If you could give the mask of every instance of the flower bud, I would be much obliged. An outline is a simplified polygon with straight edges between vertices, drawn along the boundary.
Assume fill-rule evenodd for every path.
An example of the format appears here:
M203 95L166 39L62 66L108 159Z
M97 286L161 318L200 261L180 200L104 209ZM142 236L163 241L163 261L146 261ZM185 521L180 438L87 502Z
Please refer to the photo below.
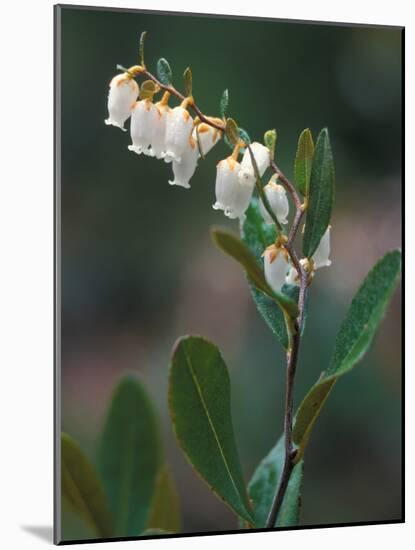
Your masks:
M270 153L269 149L265 146L258 142L253 142L250 146L258 168L259 175L261 178L270 164ZM249 149L246 147L241 163L242 170L241 175L247 173L250 175L255 176L255 173Z
M199 142L200 148L204 156L214 147L221 137L222 133L221 131L213 127L208 124L203 122L198 125L193 131L192 136L197 142L197 132L199 137ZM211 119L214 120L219 120L217 119Z
M216 194L216 203L212 206L216 210L223 210L225 215L231 219L241 218L248 207L250 202L255 182L255 178L240 178L239 174L242 166L230 156L217 164L217 171L215 188Z
M111 81L108 97L108 107L109 117L105 120L105 124L109 125L113 125L120 128L125 131L124 125L125 121L129 118L139 93L139 88L137 83L128 73L124 73L115 76Z
M197 144L191 136L188 141L188 146L182 154L181 161L179 164L177 161L173 160L172 165L174 177L173 181L168 180L170 185L177 185L186 188L190 188L189 180L190 180L194 173L196 168L199 155Z
M278 221L282 224L288 224L287 217L289 210L289 202L284 187L271 180L264 188L264 190L270 206ZM273 222L261 199L259 207L262 217L267 224L272 224Z
M269 286L276 292L281 292L282 287L286 281L286 275L289 268L288 257L287 251L285 249L273 244L265 249L263 254L264 260L264 272L265 278Z
M181 162L181 157L188 145L188 141L193 127L193 120L188 111L184 108L180 106L177 106L168 113L166 123L166 132L165 143L166 151L164 157L165 162L170 162L174 160L179 163Z
M139 154L143 153L147 155L151 155L150 146L152 144L155 130L159 121L159 111L149 98L136 103L132 112L130 130L133 144L127 147L129 150Z
M329 226L321 239L319 244L312 258L314 263L314 269L318 269L325 266L330 266L332 262L329 258L330 252L330 232L331 226Z
M164 157L166 149L166 128L167 118L169 113L171 109L166 103L159 102L154 105L158 110L159 114L159 118L154 130L153 138L150 150L150 154L158 159L160 159Z

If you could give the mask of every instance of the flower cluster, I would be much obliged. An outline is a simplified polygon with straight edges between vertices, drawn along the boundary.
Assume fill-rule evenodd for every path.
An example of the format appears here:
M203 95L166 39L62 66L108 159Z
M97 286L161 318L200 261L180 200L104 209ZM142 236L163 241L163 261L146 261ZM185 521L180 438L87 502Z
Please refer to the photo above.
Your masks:
M273 244L267 247L263 254L264 262L264 271L267 282L274 291L280 292L284 284L300 285L300 279L297 269L291 264L286 250L283 245ZM309 275L309 277L313 277L316 269L331 265L330 254L330 231L331 227L329 226L322 238L315 252L310 260L304 258L299 261L301 265Z
M160 101L155 104L151 98L142 99L137 101L139 94L139 86L129 73L125 73L112 78L108 98L108 105L109 117L104 123L118 127L125 131L124 124L131 115L130 131L132 142L127 148L139 155L142 154L160 159L172 164L173 174L173 179L169 181L170 184L190 188L189 182L196 169L197 163L201 155L205 156L221 138L222 132L205 123L193 119L186 107L186 100L179 106L172 108L168 105L170 95L167 91ZM219 120L212 117L210 121L214 122Z
M203 117L207 122L201 122L199 118L193 119L188 110L189 98L184 99L180 105L172 108L168 105L170 94L167 90L159 102L153 103L153 96L139 100L139 87L131 73L125 72L114 77L110 84L108 99L109 118L104 122L109 125L113 125L125 131L124 124L131 117L130 130L132 142L127 148L138 155L143 154L172 164L173 178L168 184L190 188L189 182L195 172L199 158L206 155L221 138L223 132L215 127L223 124L223 120L212 117ZM259 142L254 142L244 150L241 162L237 161L244 143L236 143L233 154L217 163L215 189L216 201L213 205L214 210L222 210L227 218L244 220L246 211L251 201L257 178L262 178L271 163L270 149ZM291 262L283 241L278 241L265 249L263 254L265 279L274 291L280 292L284 284L300 285L299 274ZM260 200L260 211L265 224L273 224L275 219L282 225L288 224L289 205L285 188L278 184L278 177L275 173L263 190L268 203L267 207ZM329 226L312 258L300 260L301 265L311 278L316 269L330 265L330 228Z

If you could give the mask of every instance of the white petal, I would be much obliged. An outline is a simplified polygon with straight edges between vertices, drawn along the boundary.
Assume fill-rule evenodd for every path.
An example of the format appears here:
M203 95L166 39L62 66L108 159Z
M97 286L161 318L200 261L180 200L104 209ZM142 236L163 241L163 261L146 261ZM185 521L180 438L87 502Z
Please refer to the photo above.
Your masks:
M288 222L287 218L289 211L289 204L285 189L282 186L271 181L263 188L271 208L278 220L282 224L287 224ZM262 216L267 224L272 224L273 222L261 199L260 204L260 211Z
M260 177L262 177L266 170L270 164L270 153L268 148L258 142L253 142L250 146L257 165ZM249 150L246 147L241 163L242 171L249 174L254 175L254 169L252 164L251 157Z
M172 165L174 177L173 181L168 180L170 185L178 185L186 188L190 188L189 181L193 175L197 166L198 154L197 144L191 139L188 146L182 155L180 164L173 160Z
M291 266L288 273L286 277L285 283L287 284L300 286L300 282L297 270L296 271L295 267Z
M108 107L109 117L105 120L105 124L118 127L125 131L124 124L131 114L134 105L139 93L139 87L135 80L125 73L116 76L111 80L108 98Z
M281 249L279 249L275 246L270 246L264 252L264 270L265 278L270 287L276 292L281 292L282 287L285 283L286 279L286 275L289 268L286 252Z
M159 120L159 112L152 102L153 101L147 99L136 103L132 113L130 129L132 141L132 146L129 146L129 149L139 154L143 153L149 155L151 155L149 148L153 140L154 133Z
M197 126L197 131L195 127L192 134L193 139L197 140L197 132L199 136L200 147L204 156L214 147L221 137L221 131L214 128L206 123L202 123Z
M177 162L181 162L181 157L187 146L188 142L193 126L193 120L188 111L182 107L178 106L168 112L166 123L166 131L165 144L166 150L164 158L165 162L170 162L174 160Z
M218 162L217 168L217 172L215 188L216 196L216 202L212 208L223 210L225 215L231 219L241 218L244 214L249 205L251 198L255 182L254 178L241 179L239 175L241 168L240 164L231 157Z
M314 269L318 269L325 266L330 266L332 262L329 258L330 252L330 225L321 239L319 244L312 258L314 262Z
M159 118L156 124L153 136L153 140L151 146L151 151L152 155L158 159L160 159L164 157L166 149L166 126L167 118L168 114L171 109L167 104L158 103L155 105L158 110L159 114Z

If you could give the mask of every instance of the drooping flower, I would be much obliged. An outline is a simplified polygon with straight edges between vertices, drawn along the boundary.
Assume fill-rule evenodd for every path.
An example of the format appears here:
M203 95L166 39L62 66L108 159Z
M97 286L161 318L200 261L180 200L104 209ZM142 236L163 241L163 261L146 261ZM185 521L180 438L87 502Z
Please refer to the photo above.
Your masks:
M243 217L245 212L249 205L255 183L255 177L243 178L240 177L241 165L231 156L217 163L217 171L215 188L216 196L216 201L213 207L216 210L223 210L225 215L231 219L239 218Z
M179 163L181 162L181 157L188 145L193 126L193 120L188 111L184 107L178 106L168 112L166 120L165 150L164 158L165 162L170 162L174 160Z
M202 122L193 130L192 137L197 141L197 134L199 137L199 142L201 150L204 156L213 148L220 139L222 135L221 131L215 128L204 122ZM219 119L212 117L208 119L214 122L220 123L223 122Z
M264 191L268 200L270 206L273 212L281 224L288 224L287 216L289 212L289 202L284 187L276 183L272 180L264 187ZM268 224L272 224L273 222L261 199L259 208L264 221Z
M144 153L146 155L151 155L150 147L153 142L155 131L160 118L158 110L150 99L146 99L140 101L135 104L131 117L131 123L130 128L132 141L132 145L128 146L128 149L138 154Z
M289 268L288 255L287 251L282 247L278 247L275 243L265 249L263 254L264 262L264 272L265 278L269 286L276 292L281 292L282 286L285 285L287 272Z
M261 178L270 164L270 153L269 149L265 146L258 142L253 142L250 146L258 168L259 175ZM247 174L255 177L255 173L250 153L248 148L246 148L241 163L242 170L241 171L241 177Z
M173 173L174 177L173 181L169 180L169 184L181 186L185 188L190 188L189 180L190 180L194 173L196 168L199 155L197 144L194 139L190 135L188 145L182 154L180 163L174 160L172 162Z
M321 239L319 244L312 258L314 263L314 269L318 269L325 266L330 266L332 262L329 258L330 254L330 232L331 226L329 226Z
M312 258L311 267L309 262L306 258L300 259L300 264L306 267L312 277L315 270L326 266L330 266L332 262L329 258L330 252L330 232L331 226L329 226L321 239L319 244ZM299 275L294 266L291 266L286 279L286 284L300 285L300 280Z
M166 150L166 127L168 115L171 110L167 103L170 94L166 92L162 99L154 106L158 109L159 115L159 119L156 125L154 132L153 139L150 150L150 154L156 158L160 159L164 157Z
M291 265L287 275L286 278L286 284L300 286L300 278L297 269L293 266ZM300 264L304 267L308 265L309 261L305 258L304 258L300 260Z
M108 103L108 107L109 117L105 120L105 124L115 126L125 131L124 124L131 114L139 93L139 86L132 76L127 73L123 73L115 76L111 81L109 86Z

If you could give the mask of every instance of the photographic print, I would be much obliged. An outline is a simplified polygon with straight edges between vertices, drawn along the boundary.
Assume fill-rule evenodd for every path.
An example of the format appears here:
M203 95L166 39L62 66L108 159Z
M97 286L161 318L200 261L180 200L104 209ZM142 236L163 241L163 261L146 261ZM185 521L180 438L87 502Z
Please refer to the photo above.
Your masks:
M151 538L397 522L403 521L402 484L402 332L401 289L403 28L59 5L55 7L55 241L56 245L55 390L55 543Z

